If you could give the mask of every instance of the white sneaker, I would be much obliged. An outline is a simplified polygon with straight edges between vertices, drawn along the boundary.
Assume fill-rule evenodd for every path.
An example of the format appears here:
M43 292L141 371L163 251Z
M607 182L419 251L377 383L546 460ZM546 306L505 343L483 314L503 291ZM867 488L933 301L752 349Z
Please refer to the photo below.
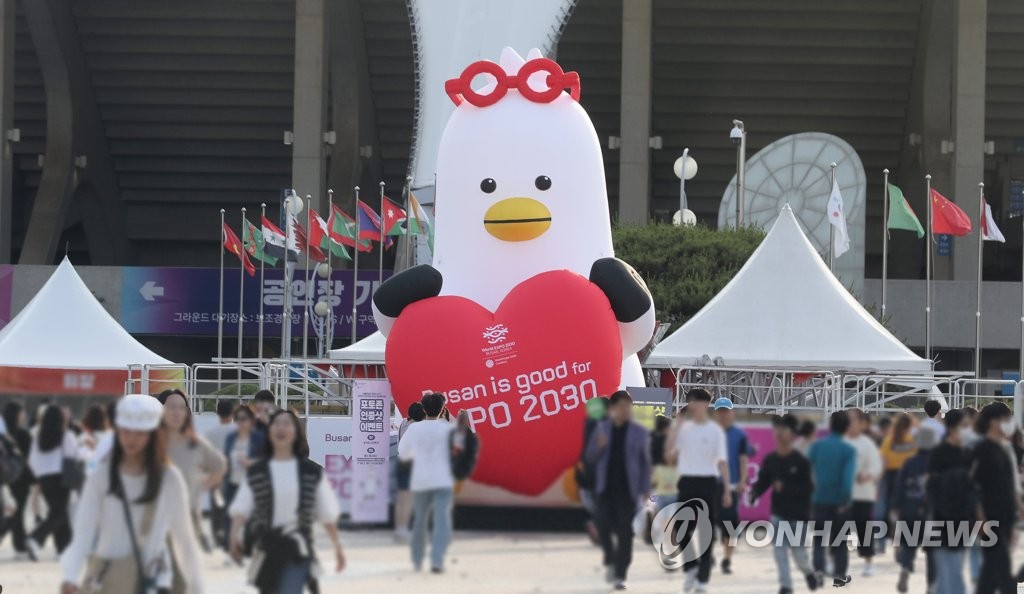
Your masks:
M706 594L708 590L707 589L707 584L705 583L698 583L695 592L695 594Z
M874 567L873 563L866 563L863 569L862 574L863 577L870 577L874 575Z
M685 572L685 575L683 587L683 592L691 592L695 587L697 583L697 576L698 568L694 567Z
M38 543L32 538L28 538L26 541L26 550L28 557L31 561L36 562L39 560L40 551L40 547Z

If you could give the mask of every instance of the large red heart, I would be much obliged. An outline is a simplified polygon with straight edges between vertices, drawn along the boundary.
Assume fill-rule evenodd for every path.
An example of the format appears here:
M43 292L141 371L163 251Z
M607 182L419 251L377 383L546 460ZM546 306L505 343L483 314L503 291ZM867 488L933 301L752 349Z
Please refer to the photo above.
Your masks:
M393 395L403 411L423 394L435 391L445 393L451 413L467 410L482 444L473 480L524 495L539 495L578 459L581 449L586 399L611 394L619 384L623 357L618 325L606 296L597 286L576 273L564 270L541 273L512 288L494 314L469 299L456 296L434 297L411 304L400 315L388 337L385 358Z

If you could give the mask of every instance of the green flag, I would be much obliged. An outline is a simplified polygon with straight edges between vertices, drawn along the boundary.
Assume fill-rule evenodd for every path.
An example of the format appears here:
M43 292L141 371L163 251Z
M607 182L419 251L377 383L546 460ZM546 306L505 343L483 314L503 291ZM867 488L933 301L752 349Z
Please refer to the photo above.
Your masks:
M888 183L889 204L888 229L898 229L902 230L915 231L919 239L924 237L925 231L923 227L901 191L897 186Z
M251 258L262 261L272 267L278 263L278 259L264 251L264 247L265 243L262 231L245 218L243 228L243 245L245 250Z

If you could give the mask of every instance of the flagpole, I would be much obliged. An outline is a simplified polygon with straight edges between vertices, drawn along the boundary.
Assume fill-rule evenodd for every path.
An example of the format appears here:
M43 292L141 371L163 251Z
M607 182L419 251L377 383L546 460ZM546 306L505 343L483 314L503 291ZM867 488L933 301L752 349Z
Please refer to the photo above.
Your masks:
M359 248L361 243L360 230L359 196L360 190L359 186L354 187L356 202L356 214L355 218L356 226L356 233L354 254L352 290L353 291L352 304L351 330L352 338L351 342L355 345L357 338L357 320L358 276Z
M263 352L264 324L264 283L265 264L264 260L266 256L265 247L266 243L261 234L262 243L261 248L261 253L263 256L260 260L260 276L259 299L258 342L258 361L262 364ZM265 218L266 210L266 204L261 202L261 222Z
M221 222L220 233L221 237L219 287L218 335L217 348L218 378L218 390L220 389L221 379L221 366L223 358L223 340L224 296L224 245L226 238L224 230L225 222L225 209L220 209Z
M411 218L412 214L411 201L411 190L412 176L407 176L406 179L406 248L406 268L411 268L414 264L412 260L413 255L412 244L413 238L417 236L411 232Z
M241 390L242 374L241 361L243 354L244 307L244 280L246 271L245 262L246 254L243 245L240 263L239 307L238 326L238 335L237 358L238 359L237 378L238 395L241 396ZM243 228L244 228L246 219L245 214L247 209L242 206L241 211Z
M291 340L292 289L291 284L294 266L289 257L292 233L290 208L291 204L291 195L289 194L284 201L285 243L285 275L284 300L282 312L282 334L281 359L290 360Z
M379 284L382 284L383 280L383 256L385 247L384 226L384 194L385 182L381 181L379 182L380 194L380 203L379 214L381 222L380 228L379 257Z
M927 213L928 239L926 243L926 303L925 312L926 316L925 337L925 351L926 359L931 360L931 278L932 274L931 263L931 259L933 236L933 213L931 191L931 174L925 175L926 185L926 199Z
M834 247L835 237L835 225L830 224L829 257L829 266L830 270L834 273L835 253ZM831 201L831 193L835 187L835 180L836 182L835 172L837 165L835 161L830 164L831 170L831 181L829 189L829 201ZM828 206L826 206L826 217L829 217Z
M883 170L884 179L883 184L883 255L882 270L881 293L881 311L880 320L884 320L886 313L886 301L887 265L888 243L889 235L888 231L889 207L888 180L889 172L887 168Z
M984 183L979 181L979 224L981 228L978 239L978 255L977 292L976 322L975 367L974 365L976 379L981 379L981 374L980 366L981 358L981 322L982 300L982 284L983 252L985 221Z
M310 206L307 206L307 227L306 234L307 240L303 250L305 253L305 267L304 271L305 287L305 293L303 319L303 358L308 360L308 338L309 316L310 297L312 292L315 292L315 270L313 275L310 275L309 262L309 255L310 247L308 238L311 232L310 217ZM307 195L306 204L311 206L311 195ZM311 290L311 283L313 286Z
M324 352L320 355L326 358L331 350L334 326L333 291L332 264L332 253L333 247L332 240L330 235L332 230L328 224L328 231L327 244L328 248L327 259L327 295L328 313L325 319L327 325L325 329ZM333 215L333 190L328 188L328 199L329 203L328 216L328 222Z

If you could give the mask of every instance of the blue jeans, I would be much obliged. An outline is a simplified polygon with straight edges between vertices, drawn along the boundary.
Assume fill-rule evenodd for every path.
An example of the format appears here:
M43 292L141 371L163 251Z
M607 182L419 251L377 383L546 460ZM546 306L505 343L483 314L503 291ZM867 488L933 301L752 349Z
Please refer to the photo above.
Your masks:
M305 588L310 576L311 562L308 558L304 560L291 562L283 566L280 577L278 588L273 594L303 594Z
M968 561L970 574L972 583L976 584L979 578L982 561L981 552L981 547L976 543L968 548Z
M413 532L411 542L411 553L413 564L417 569L421 567L425 554L427 530L427 514L430 509L432 529L431 548L431 568L443 568L446 551L451 541L452 523L453 488L442 488L423 491L413 491Z
M937 547L929 550L934 560L936 594L967 594L963 576L963 563L966 549L960 548L949 548Z
M771 521L776 539L773 545L774 558L777 569L780 588L793 589L789 561L790 554L798 569L804 574L811 573L813 569L809 561L807 550L804 546L804 541L806 530L806 522L798 527L798 522L790 522L772 514ZM786 538L781 538L779 525L789 522L786 532ZM795 533L794 540L789 540L789 532Z
M839 506L829 505L813 505L813 518L816 533L814 537L813 564L816 571L825 572L826 566L826 554L831 555L833 562L833 577L845 577L848 568L849 556L846 541L836 542L837 538L840 534L843 523L848 519L849 513L845 508L841 514ZM823 531L827 522L829 526L829 531Z

